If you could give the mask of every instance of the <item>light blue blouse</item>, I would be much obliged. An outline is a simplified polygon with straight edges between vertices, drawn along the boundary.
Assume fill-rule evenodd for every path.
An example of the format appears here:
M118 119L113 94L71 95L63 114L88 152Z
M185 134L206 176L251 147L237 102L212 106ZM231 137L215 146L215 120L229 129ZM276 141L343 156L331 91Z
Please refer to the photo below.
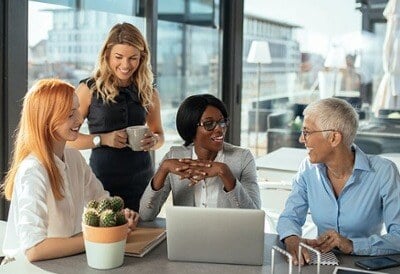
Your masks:
M338 198L336 198L326 172L326 164L311 164L308 158L303 161L297 174L293 181L293 189L286 203L285 209L278 220L277 230L281 240L291 235L301 236L301 228L305 221L308 210L310 210L312 218L318 229L318 236L328 230L334 230L343 236L353 241L353 253L357 255L378 255L400 253L400 176L397 168L393 162L376 155L367 155L354 145L355 153L355 162L352 174ZM388 233L381 236L381 232L384 224Z

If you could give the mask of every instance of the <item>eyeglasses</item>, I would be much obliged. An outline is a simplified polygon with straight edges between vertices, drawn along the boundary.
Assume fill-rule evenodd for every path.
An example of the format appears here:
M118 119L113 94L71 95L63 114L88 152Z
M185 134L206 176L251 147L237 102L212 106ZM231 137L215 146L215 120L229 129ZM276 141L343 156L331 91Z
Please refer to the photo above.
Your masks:
M301 130L301 134L303 135L305 141L306 139L307 141L307 137L312 134L315 133L321 132L336 131L335 129L329 129L325 130L321 130L311 131L305 130Z
M201 126L204 127L205 130L210 131L214 130L218 124L221 128L226 128L229 124L229 119L227 118L225 118L218 121L210 120L198 123L197 126Z

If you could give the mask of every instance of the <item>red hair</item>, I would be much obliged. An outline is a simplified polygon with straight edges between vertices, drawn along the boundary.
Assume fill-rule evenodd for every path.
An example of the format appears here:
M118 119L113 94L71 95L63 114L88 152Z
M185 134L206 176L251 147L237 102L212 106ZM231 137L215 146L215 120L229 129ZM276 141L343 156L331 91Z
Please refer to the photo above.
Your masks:
M6 176L4 185L3 185L5 196L8 200L11 200L15 181L15 177L21 163L28 155L32 154L37 157L46 170L54 196L58 200L63 199L63 183L61 175L56 165L53 146L53 142L57 139L55 132L58 128L68 117L72 107L74 92L74 87L66 82L56 79L44 79L38 81L27 93L24 98L20 121L16 132L17 134L12 157L12 161L10 169Z

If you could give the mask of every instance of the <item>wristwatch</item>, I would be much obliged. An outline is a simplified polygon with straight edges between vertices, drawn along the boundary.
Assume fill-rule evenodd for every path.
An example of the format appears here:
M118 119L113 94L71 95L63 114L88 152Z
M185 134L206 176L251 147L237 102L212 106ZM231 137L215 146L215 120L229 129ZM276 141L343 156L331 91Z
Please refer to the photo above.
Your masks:
M96 146L94 147L99 147L101 144L101 139L100 135L96 135L95 137L94 135L93 141L92 139L94 145Z

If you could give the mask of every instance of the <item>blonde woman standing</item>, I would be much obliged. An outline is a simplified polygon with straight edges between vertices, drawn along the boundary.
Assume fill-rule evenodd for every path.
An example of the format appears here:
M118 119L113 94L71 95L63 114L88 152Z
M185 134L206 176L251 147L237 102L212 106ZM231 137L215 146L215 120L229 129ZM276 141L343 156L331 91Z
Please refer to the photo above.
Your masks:
M127 206L137 211L139 207L139 201L149 180L154 172L149 151L158 149L164 142L163 128L161 123L159 94L153 85L153 75L150 68L150 53L146 42L139 30L129 23L116 24L111 30L99 54L98 65L92 77L81 82L76 91L80 101L79 112L87 119L90 135L80 133L76 141L68 144L79 149L92 149L90 160L90 165L96 175L111 194L121 196L125 201ZM130 126L147 124L151 132L142 138L142 145L143 151L132 151L127 145L127 137L126 128Z

